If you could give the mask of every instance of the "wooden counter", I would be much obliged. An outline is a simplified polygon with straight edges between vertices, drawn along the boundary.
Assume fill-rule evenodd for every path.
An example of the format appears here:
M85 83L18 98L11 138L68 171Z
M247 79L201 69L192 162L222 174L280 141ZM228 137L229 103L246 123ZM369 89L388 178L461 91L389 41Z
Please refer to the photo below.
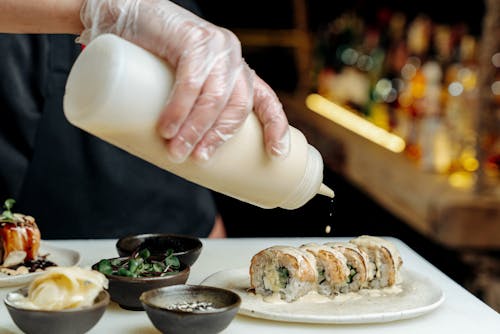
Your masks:
M422 171L417 165L402 154L394 153L370 141L309 110L305 105L305 96L291 96L280 93L280 98L288 115L290 123L302 131L307 137L309 142L321 152L328 167L342 174L354 184L369 194L381 205L405 221L415 229L433 240L451 247L487 249L500 249L500 196L480 196L468 191L455 188L448 183L446 176Z

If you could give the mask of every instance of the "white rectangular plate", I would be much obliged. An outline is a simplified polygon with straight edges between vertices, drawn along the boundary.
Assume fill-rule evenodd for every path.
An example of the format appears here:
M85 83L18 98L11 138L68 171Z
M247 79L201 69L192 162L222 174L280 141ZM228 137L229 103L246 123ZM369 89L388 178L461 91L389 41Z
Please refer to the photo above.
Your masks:
M201 284L229 289L239 294L242 300L239 313L247 316L271 320L290 322L323 323L376 323L394 321L404 319L413 318L429 312L437 308L444 300L444 292L429 279L411 271L405 270L401 272L403 279L395 293L393 288L390 293L386 293L382 290L363 291L359 293L351 293L330 298L322 296L317 299L304 297L292 303L282 302L275 303L265 301L261 296L248 291L250 285L248 268L220 271L205 279Z

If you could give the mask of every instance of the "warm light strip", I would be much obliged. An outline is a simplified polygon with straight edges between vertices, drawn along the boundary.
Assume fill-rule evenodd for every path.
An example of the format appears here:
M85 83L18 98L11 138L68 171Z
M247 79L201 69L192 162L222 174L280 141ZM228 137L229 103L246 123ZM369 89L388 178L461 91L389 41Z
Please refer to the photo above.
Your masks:
M361 136L382 146L387 149L396 153L402 152L405 148L405 141L401 138L379 127L350 111L334 103L318 94L310 94L306 99L306 104L309 109Z

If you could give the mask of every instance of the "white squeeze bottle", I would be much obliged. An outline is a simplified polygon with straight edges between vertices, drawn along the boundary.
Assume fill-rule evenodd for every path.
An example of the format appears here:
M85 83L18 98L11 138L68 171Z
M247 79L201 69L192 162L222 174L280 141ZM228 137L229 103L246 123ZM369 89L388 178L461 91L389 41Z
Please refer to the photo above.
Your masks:
M68 77L64 99L64 112L70 123L120 148L157 166L197 184L248 203L264 208L297 209L319 193L333 198L333 191L322 184L323 174L323 161L318 151L308 143L300 131L291 126L291 150L288 157L279 161L269 158L265 150L261 125L254 113L250 113L240 130L229 140L217 149L209 164L199 165L188 159L179 165L168 160L164 139L158 134L156 126L160 113L168 98L174 78L173 71L164 61L142 48L115 35L107 34L98 37L86 46L75 62Z

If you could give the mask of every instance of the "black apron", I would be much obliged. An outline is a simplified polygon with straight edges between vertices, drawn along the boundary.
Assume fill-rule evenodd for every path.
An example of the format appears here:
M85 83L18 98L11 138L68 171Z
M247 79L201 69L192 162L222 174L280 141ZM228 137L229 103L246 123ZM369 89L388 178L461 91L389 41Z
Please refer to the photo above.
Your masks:
M133 156L71 125L65 118L62 107L65 84L70 69L80 50L80 46L74 42L76 35L24 35L0 34L0 201L10 198L16 199L15 211L34 216L39 226L43 239L72 238L115 238L132 233L167 232L193 235L203 237L208 235L214 223L216 208L210 191L182 179Z

